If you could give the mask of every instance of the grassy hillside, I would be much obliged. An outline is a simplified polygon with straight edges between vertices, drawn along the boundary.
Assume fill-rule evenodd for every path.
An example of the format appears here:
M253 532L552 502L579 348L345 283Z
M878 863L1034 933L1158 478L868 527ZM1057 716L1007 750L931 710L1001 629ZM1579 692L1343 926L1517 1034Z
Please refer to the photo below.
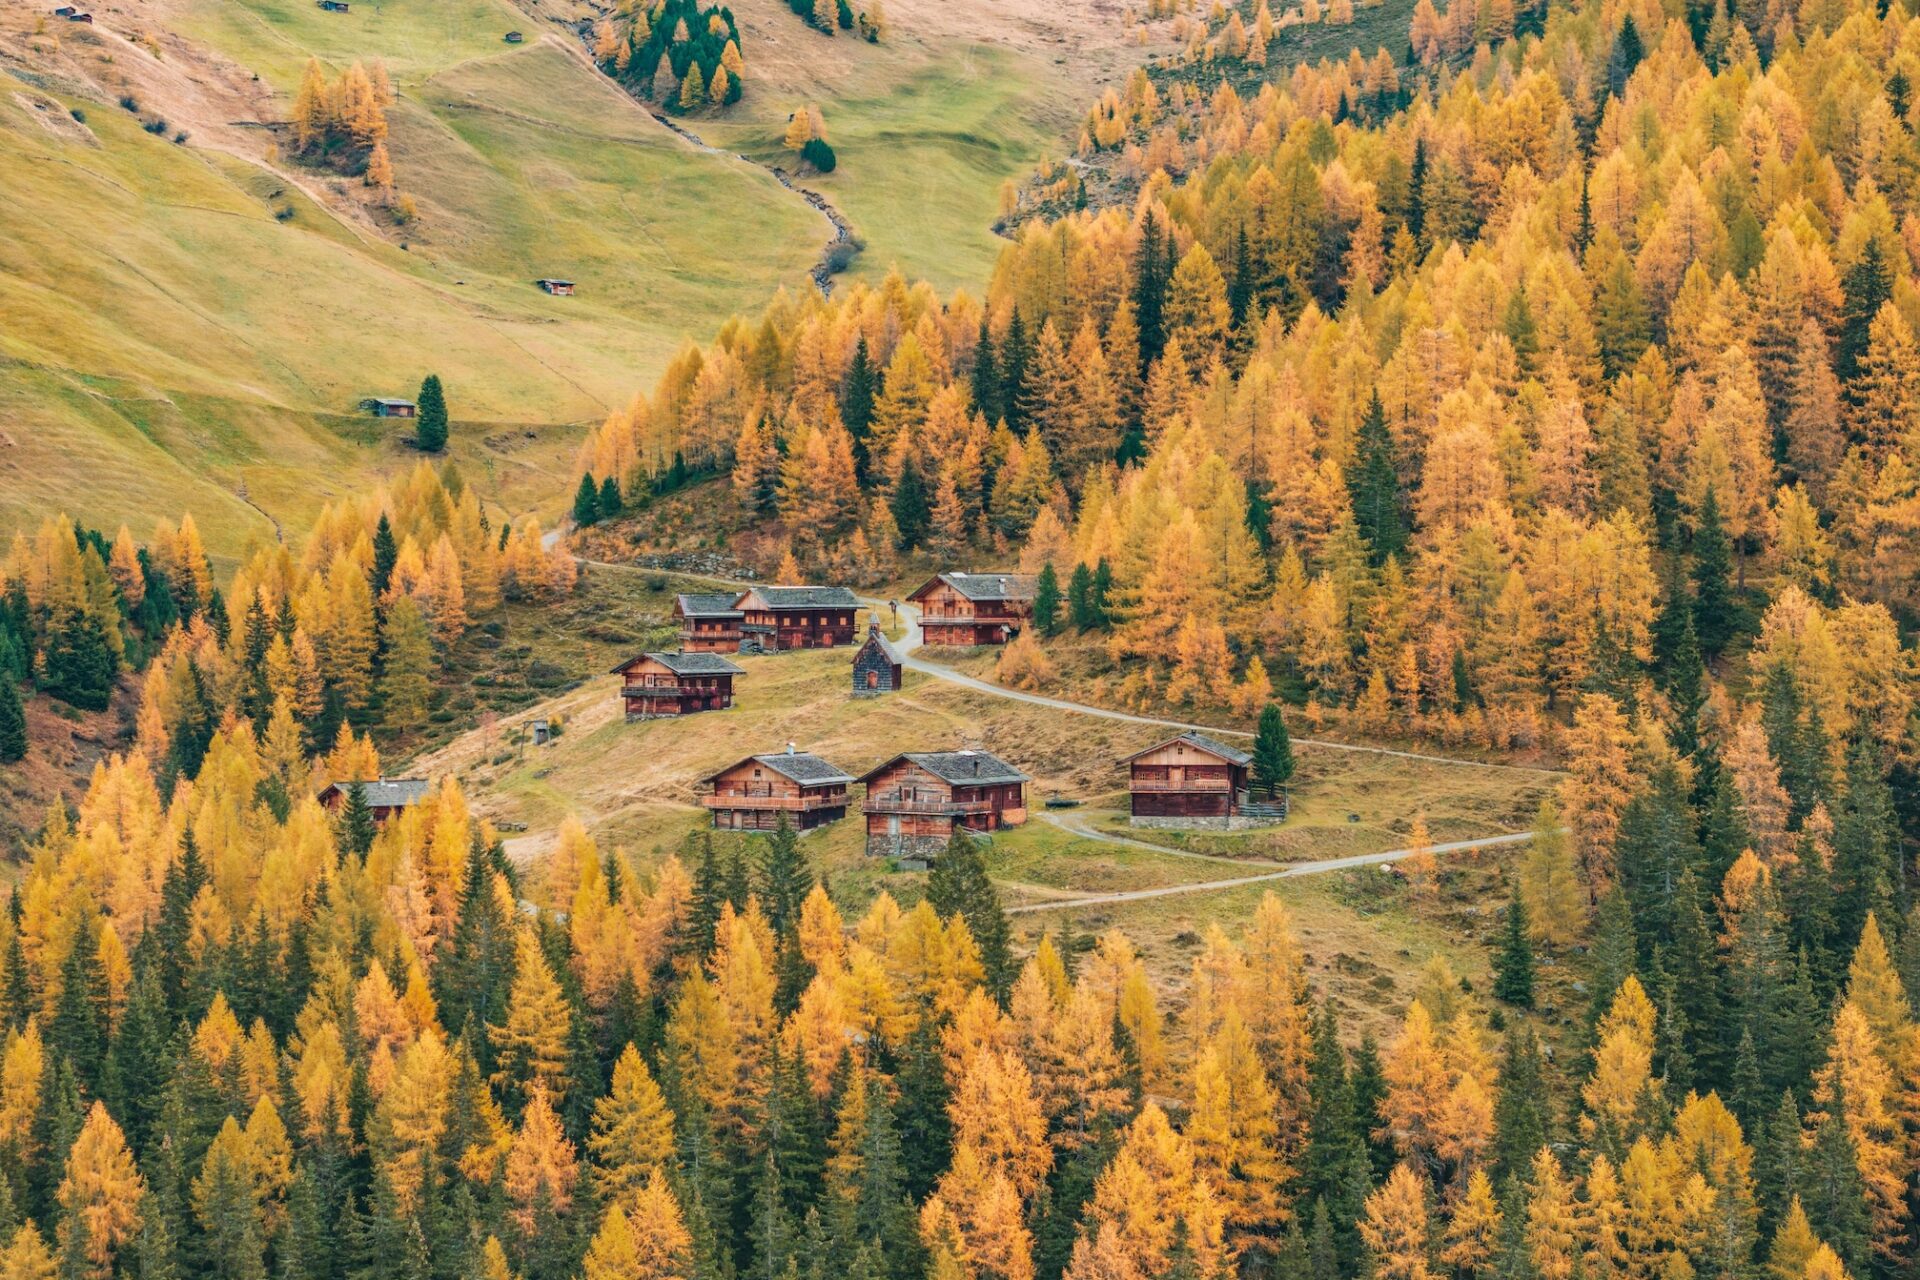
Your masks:
M1101 84L1124 75L1144 51L1125 45L1121 4L1107 0L1066 6L1029 0L887 0L888 38L871 45L844 31L830 38L804 25L783 0L741 0L732 6L744 27L752 89L747 98L721 118L688 121L708 141L791 170L799 161L780 145L790 111L808 102L820 104L839 164L834 173L797 176L840 208L867 246L854 272L875 278L896 265L911 278L926 277L942 289L983 289L1001 245L992 230L1002 181L1022 176L1045 153L1061 154L1072 127Z
M58 32L59 44L23 34L48 72L0 75L0 306L10 320L0 333L0 529L17 528L57 503L93 524L149 526L156 512L195 511L217 556L306 521L320 503L414 459L410 447L356 410L363 396L410 394L428 370L443 375L456 419L456 450L479 486L507 511L558 506L578 431L651 381L671 350L786 282L800 285L827 232L822 217L755 167L702 154L659 126L518 11L499 4L365 6L337 21L303 0L194 6L178 25L201 43L164 61L124 37L104 10L100 32ZM234 100L195 102L182 84L253 64L279 90L303 65L307 40L331 58L385 56L397 77L392 144L401 185L420 203L420 221L384 235L357 208L353 181L273 168L260 133L222 128ZM549 299L530 284L545 273L578 277L578 297ZM726 210L733 231L722 254L710 236L713 210ZM525 47L500 44L509 24L537 34ZM139 115L113 104L122 92L139 102ZM141 128L164 114L166 134Z

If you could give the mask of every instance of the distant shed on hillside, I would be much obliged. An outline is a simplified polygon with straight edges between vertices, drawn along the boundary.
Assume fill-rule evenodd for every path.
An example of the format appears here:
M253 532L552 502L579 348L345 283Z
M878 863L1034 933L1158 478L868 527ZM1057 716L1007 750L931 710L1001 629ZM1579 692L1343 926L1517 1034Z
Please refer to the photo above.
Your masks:
M542 278L534 281L542 290L549 294L559 296L568 296L573 294L576 288L573 281L554 278Z
M79 11L70 11L67 15L67 21L91 25L94 21L93 15L89 12Z
M417 416L417 406L413 401L395 398L381 398L377 397L362 401L363 407L369 410L373 416L383 418L413 418Z
M349 0L317 0L318 7L324 11L344 13L350 11L350 5Z
M523 34L517 30L507 32L504 37L504 41L509 44L521 44L524 39Z

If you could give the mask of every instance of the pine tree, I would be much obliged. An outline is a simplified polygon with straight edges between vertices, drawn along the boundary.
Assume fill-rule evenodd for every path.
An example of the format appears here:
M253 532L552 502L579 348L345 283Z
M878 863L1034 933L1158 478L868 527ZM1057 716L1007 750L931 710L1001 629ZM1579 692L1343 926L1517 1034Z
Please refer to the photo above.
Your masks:
M1692 542L1694 595L1694 631L1702 651L1709 656L1717 656L1727 647L1739 628L1738 608L1733 595L1731 567L1731 547L1725 532L1716 495L1710 486L1703 500Z
M599 488L591 474L582 473L573 504L572 515L575 527L586 528L598 523L601 516L599 496Z
M806 854L802 849L797 834L783 813L775 830L766 840L759 866L758 887L761 904L777 939L785 939L796 931L800 924L802 904L816 883Z
M0 763L13 763L24 759L29 749L29 743L26 720L16 684L11 673L0 672Z
M449 435L449 419L443 386L437 374L430 374L424 379L419 392L416 410L416 442L419 448L429 453L439 453L445 449Z
M1042 568L1038 578L1033 606L1033 624L1041 636L1050 638L1057 634L1060 628L1060 591L1056 572L1052 563L1048 562ZM1084 566L1076 567L1076 576L1083 570Z
M1506 1003L1530 1009L1534 1003L1534 959L1524 900L1518 892L1511 893L1501 948L1495 959L1495 978L1493 992L1496 998Z
M1270 702L1262 709L1253 750L1252 773L1255 786L1268 797L1277 796L1291 778L1295 767L1288 730L1279 704Z
M1868 235L1861 246L1859 256L1848 268L1841 281L1843 297L1839 334L1834 346L1834 371L1851 399L1856 393L1857 382L1871 343L1871 328L1882 307L1892 295L1892 276L1878 237Z
M1002 1000L1011 989L1016 970L1011 950L1009 926L994 883L989 879L978 843L964 830L956 828L943 853L936 859L927 882L926 899L943 918L958 914L964 919L978 947L989 987Z
M1371 562L1377 568L1404 551L1407 535L1402 513L1404 503L1392 437L1387 425L1384 407L1376 388L1360 426L1356 447L1359 457L1348 478L1348 493L1357 529L1368 545Z

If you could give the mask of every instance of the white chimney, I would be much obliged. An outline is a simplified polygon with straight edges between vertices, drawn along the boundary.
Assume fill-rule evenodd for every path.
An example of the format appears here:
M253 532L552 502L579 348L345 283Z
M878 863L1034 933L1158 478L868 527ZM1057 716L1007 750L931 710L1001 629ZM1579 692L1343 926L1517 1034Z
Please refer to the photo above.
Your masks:
M786 752L789 756L795 754L795 744L793 741L789 741L786 745Z

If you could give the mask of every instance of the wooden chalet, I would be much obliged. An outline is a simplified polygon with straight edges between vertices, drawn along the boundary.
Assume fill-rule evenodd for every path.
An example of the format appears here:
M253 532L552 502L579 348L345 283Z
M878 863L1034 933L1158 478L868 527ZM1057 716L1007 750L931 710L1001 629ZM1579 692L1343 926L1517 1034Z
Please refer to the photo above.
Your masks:
M907 598L919 607L925 643L932 645L974 646L1004 644L1023 629L1031 618L1037 580L1033 575L947 572L934 577Z
M410 778L388 779L383 778L359 783L375 824L383 824L398 813L424 799L431 789L428 780ZM337 814L345 808L354 782L332 782L317 795L322 807Z
M839 646L854 643L858 599L845 587L803 586L759 586L748 589L737 598L733 607L741 611L742 651L771 652Z
M726 653L737 652L741 649L743 612L736 606L737 594L729 593L681 593L676 596L673 614L678 623L681 648L686 651Z
M954 752L908 753L896 756L859 779L865 786L866 851L871 855L899 858L909 866L925 866L941 853L957 828L981 835L1026 822L1026 775L985 751L963 750Z
M534 281L542 290L551 295L560 296L572 296L575 291L575 283L569 280L554 278L542 278Z
M628 721L676 716L729 708L733 700L733 679L742 669L716 654L692 652L642 653L613 669L624 678L620 693Z
M1190 730L1126 758L1130 773L1131 821L1137 826L1174 827L1229 826L1236 817L1249 816L1248 778L1252 755Z
M413 401L395 398L383 398L378 397L369 399L363 403L376 418L413 418L417 416L417 406Z
M66 15L67 21L91 25L94 21L94 17L90 12L75 10Z
M883 633L879 623L875 621L870 623L867 639L855 653L852 666L853 697L868 697L898 691L903 687L904 658Z
M68 18L78 11L77 6L71 5L62 5L55 7L52 11L54 16L62 18Z
M790 742L784 752L748 757L703 780L713 789L702 801L712 811L715 830L770 831L778 827L782 814L796 831L808 831L843 818L847 812L848 788L856 779L816 754L798 752Z
M503 38L506 43L511 44L521 44L524 38L522 33L516 30L505 33Z

